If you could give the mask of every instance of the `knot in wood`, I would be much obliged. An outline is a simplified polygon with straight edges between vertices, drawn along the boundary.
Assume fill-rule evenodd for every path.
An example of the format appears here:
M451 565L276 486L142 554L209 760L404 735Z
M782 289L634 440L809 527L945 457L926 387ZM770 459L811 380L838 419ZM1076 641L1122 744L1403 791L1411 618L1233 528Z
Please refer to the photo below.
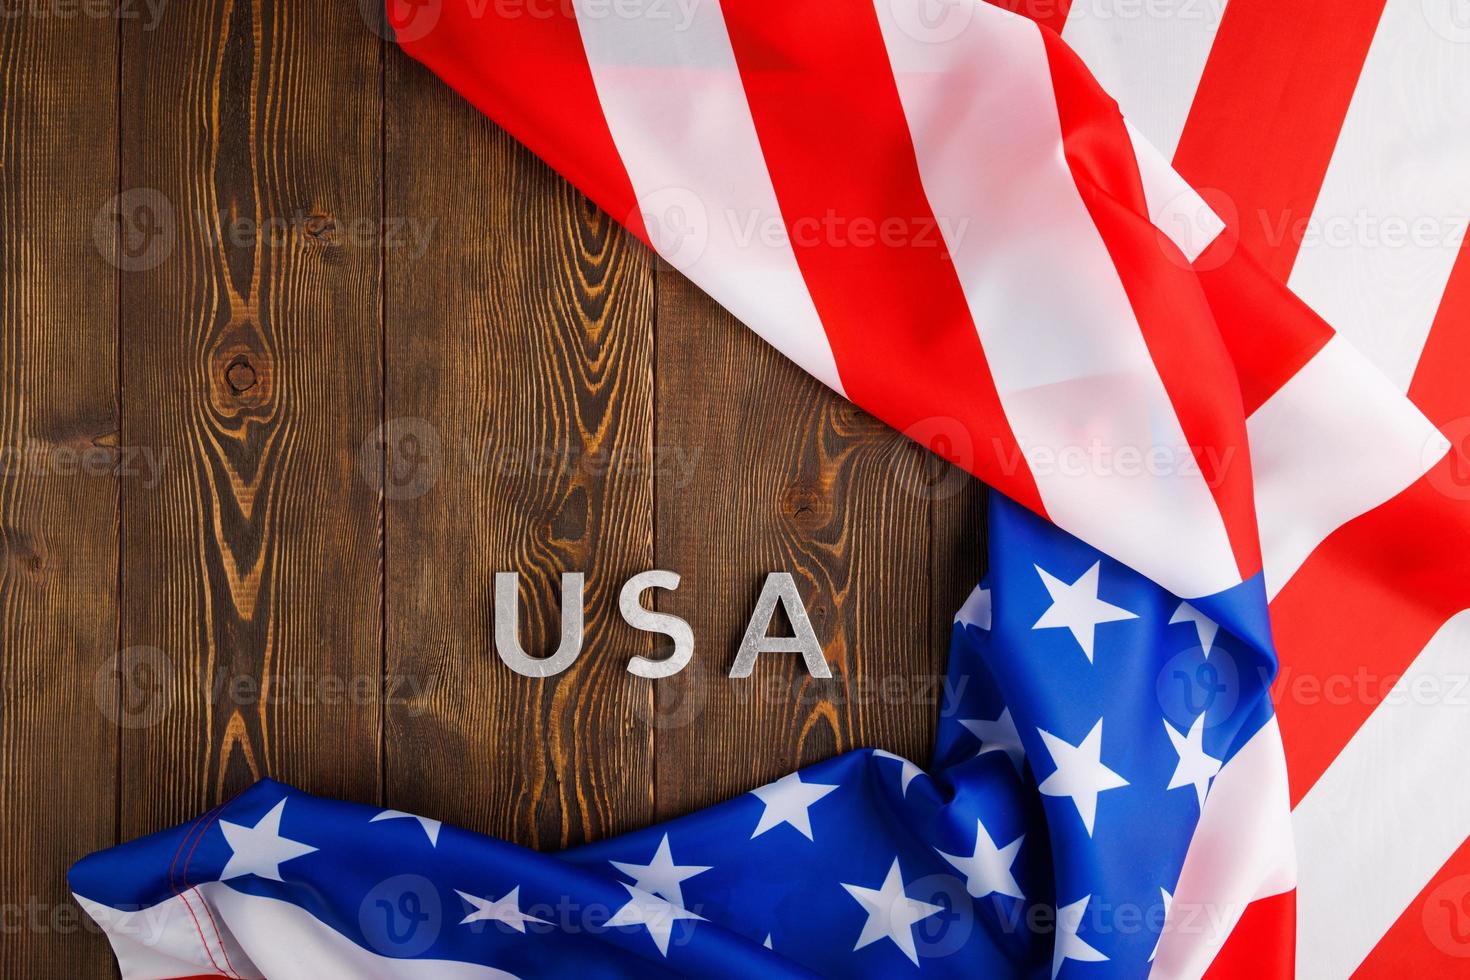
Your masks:
M337 228L335 218L331 215L319 213L308 215L303 222L303 230L308 241L318 244L328 245L335 244Z
M254 388L258 382L257 372L249 359L242 355L236 357L228 364L225 374L227 383L234 394L240 395Z
M782 512L789 518L806 522L819 522L825 519L827 508L827 500L819 488L807 483L797 483L788 487L782 495Z

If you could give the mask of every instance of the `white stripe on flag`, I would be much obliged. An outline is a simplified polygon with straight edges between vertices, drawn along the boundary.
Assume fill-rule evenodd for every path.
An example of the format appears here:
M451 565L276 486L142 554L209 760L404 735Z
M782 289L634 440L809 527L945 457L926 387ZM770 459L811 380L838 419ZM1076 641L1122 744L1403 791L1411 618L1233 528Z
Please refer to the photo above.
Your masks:
M1208 205L1201 196L1171 165L1168 161L1139 131L1131 122L1124 120L1132 144L1151 222L1178 247L1189 262L1193 262L1225 230L1225 223Z
M1470 784L1457 761L1470 741L1470 705L1465 682L1470 665L1470 610L1450 618L1296 808L1294 818L1299 849L1298 936L1298 976L1334 980L1349 977L1423 887L1470 835Z
M1061 35L1086 63L1106 91L1117 100L1123 111L1168 160L1173 158L1225 9L1226 0L1074 0Z
M903 30L923 0L877 0L876 5L926 192L936 213L968 215L974 230L962 236L944 233L1001 400L1052 521L1186 598L1215 593L1239 583L1239 573L1216 502L1198 469L1105 244L1081 199L1063 154L1059 118L1040 30L1034 23L982 3L959 36L942 42ZM1127 462L1163 452L1176 466L1134 466Z
M1273 599L1321 542L1342 525L1397 495L1430 469L1450 447L1438 431L1345 337L1337 336L1247 419L1267 593Z
M1401 391L1408 387L1442 297L1470 215L1470 21L1463 21L1464 0L1388 0L1356 89L1288 285L1385 372ZM1280 222L1280 216L1263 215L1263 220Z
M399 980L516 980L513 974L478 964L447 960L396 958L372 952L342 935L299 906L278 899L243 893L218 880L194 886L183 893L208 907L194 912L180 895L137 911L122 911L77 895L77 904L103 928L115 952L123 980L149 980L190 975L216 975L277 980L318 980L341 977L366 977ZM211 935L208 951L201 942L205 932Z
M604 114L636 195L652 242L661 255L731 313L817 379L842 393L833 354L793 252L759 143L720 7L715 1L674 9L661 0L625 0L615 10L595 0L574 0L580 32Z
M1251 902L1289 891L1295 884L1296 868L1287 778L1278 722L1273 717L1230 759L1213 780L1177 884L1150 975L1171 980L1192 980L1203 975Z

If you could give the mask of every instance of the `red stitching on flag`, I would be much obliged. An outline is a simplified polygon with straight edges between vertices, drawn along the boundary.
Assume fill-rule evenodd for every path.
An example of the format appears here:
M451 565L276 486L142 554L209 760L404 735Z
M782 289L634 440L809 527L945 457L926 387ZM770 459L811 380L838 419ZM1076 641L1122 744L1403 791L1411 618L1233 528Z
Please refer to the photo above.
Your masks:
M222 933L209 905L196 886L188 882L188 868L194 854L208 829L218 820L228 805L238 799L237 795L197 818L181 839L169 868L169 884L176 897L182 900L191 917L203 948L212 966L224 976L236 978L241 977L230 961ZM179 883L198 897L205 910L225 961L224 968L217 962L192 904L179 887ZM198 830L185 858L181 876L175 874L179 858L192 835Z

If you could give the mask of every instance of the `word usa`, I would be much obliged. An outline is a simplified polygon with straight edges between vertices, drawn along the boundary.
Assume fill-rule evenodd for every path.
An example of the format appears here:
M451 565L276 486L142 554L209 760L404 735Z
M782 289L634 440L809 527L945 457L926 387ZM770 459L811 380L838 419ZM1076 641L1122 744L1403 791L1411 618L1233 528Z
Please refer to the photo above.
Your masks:
M801 653L810 676L827 679L832 676L791 574L782 572L767 575L728 676L735 678L749 677L760 652ZM561 580L561 634L558 648L550 657L530 657L521 647L518 633L519 573L501 571L495 575L495 610L494 641L498 657L513 670L528 677L550 677L565 671L578 657L583 647L584 573L563 573ZM636 575L626 582L619 595L619 609L625 621L638 630L666 635L674 641L673 653L660 661L635 655L626 668L635 676L656 679L673 676L687 666L693 656L695 641L690 625L680 617L647 609L639 602L642 593L651 588L675 590L680 582L680 575L671 571L653 570ZM792 637L766 635L777 604L782 606L794 630Z

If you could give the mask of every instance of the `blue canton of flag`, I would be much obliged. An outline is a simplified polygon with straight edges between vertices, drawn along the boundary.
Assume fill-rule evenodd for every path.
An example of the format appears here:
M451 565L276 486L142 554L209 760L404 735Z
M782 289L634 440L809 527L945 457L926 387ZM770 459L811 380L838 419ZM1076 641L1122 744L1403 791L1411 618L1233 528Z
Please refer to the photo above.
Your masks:
M411 814L320 799L268 779L191 823L85 858L71 872L72 890L113 941L125 977L412 977L903 976L1134 977L1148 975L1166 925L1188 920L1171 900L1214 777L1272 716L1266 690L1275 671L1259 579L1207 599L1184 602L1001 497L992 497L990 574L962 608L955 625L933 771L878 749L852 751L695 814L559 854L542 854Z

